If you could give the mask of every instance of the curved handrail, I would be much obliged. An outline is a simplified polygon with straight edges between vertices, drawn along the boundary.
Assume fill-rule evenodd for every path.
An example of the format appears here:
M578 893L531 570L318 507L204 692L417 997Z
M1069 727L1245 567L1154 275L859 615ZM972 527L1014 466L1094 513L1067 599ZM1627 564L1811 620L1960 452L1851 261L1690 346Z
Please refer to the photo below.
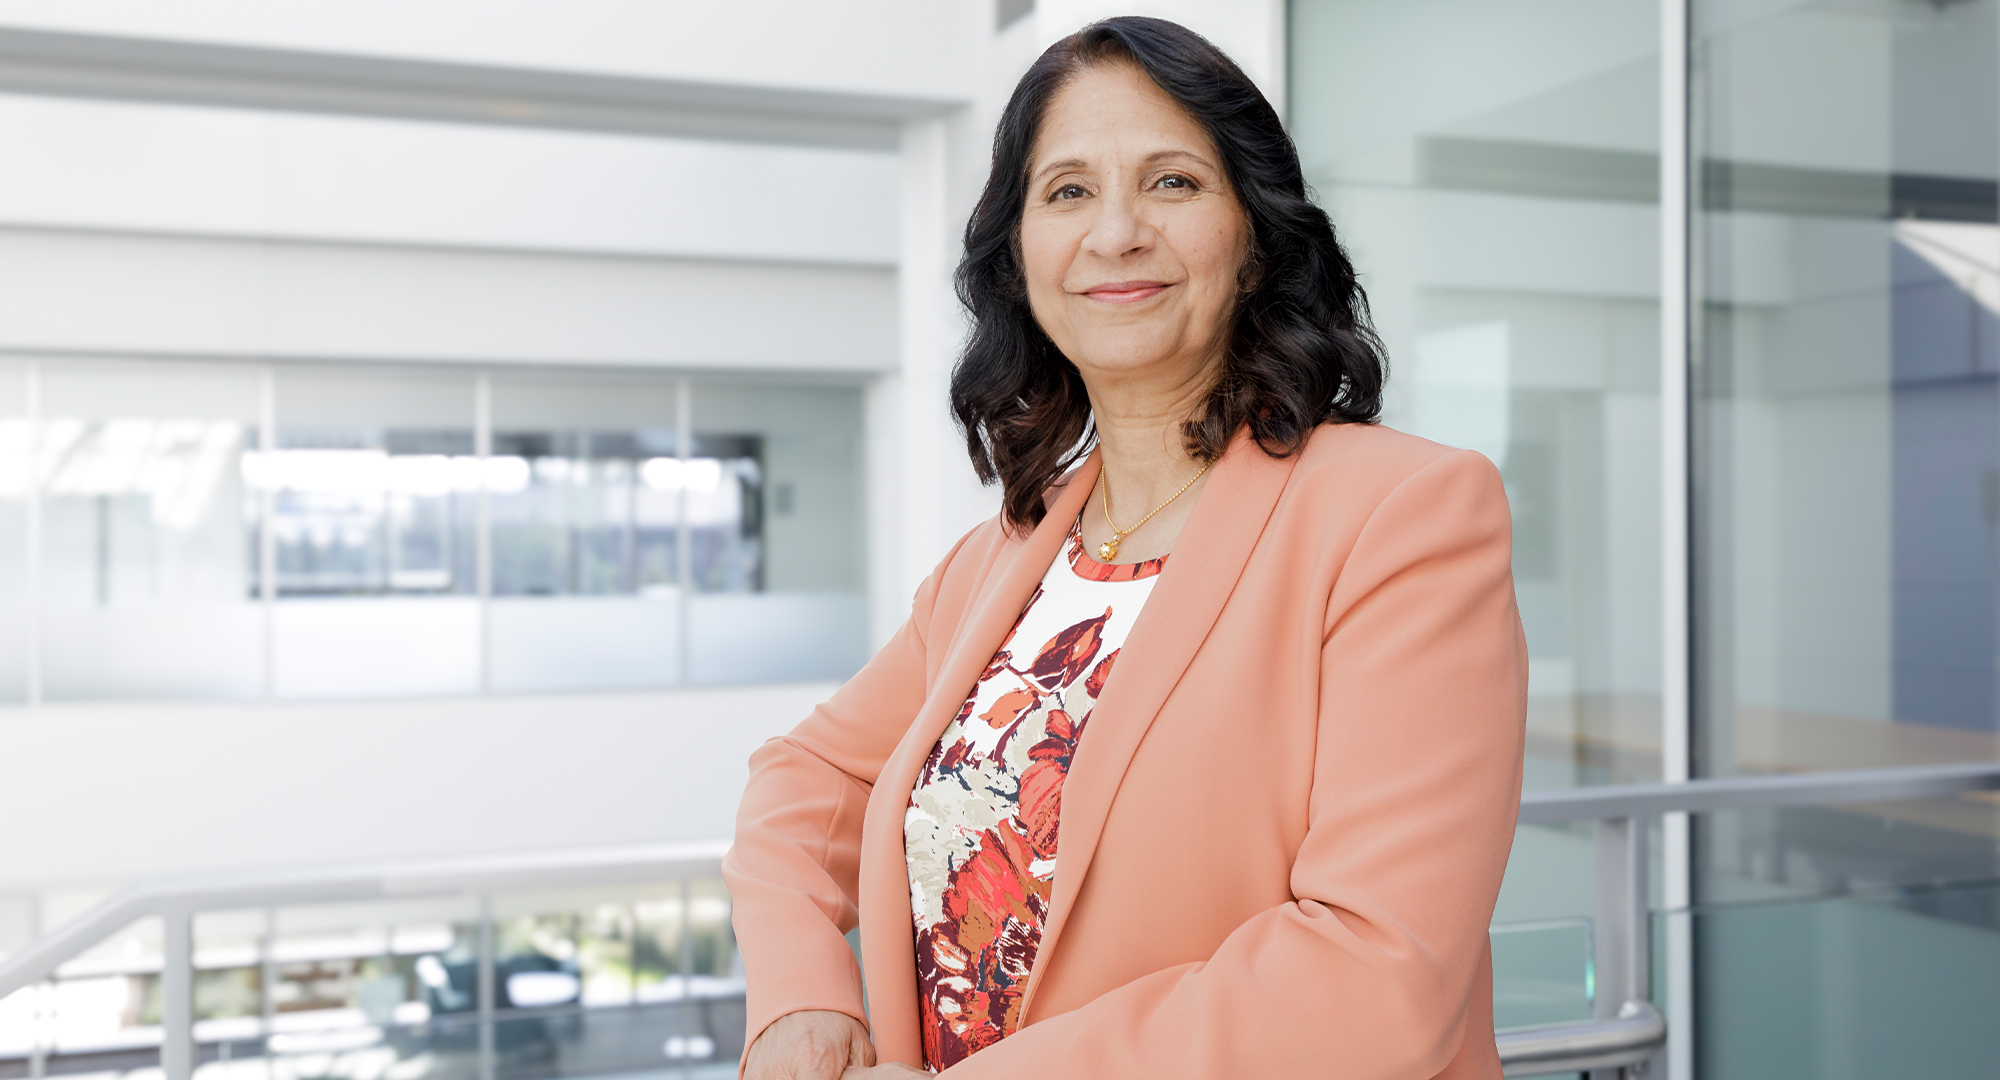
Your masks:
M1626 1001L1616 1017L1581 1023L1502 1032L1495 1036L1505 1076L1512 1077L1567 1073L1629 1065L1645 1060L1664 1046L1668 1029L1665 1018L1649 1001Z

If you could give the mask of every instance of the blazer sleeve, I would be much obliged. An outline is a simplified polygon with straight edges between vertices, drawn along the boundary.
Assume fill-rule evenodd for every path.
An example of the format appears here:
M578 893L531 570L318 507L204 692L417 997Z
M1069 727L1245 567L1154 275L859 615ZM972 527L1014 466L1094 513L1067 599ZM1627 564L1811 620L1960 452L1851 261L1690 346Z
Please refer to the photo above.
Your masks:
M1490 978L1486 937L1517 817L1525 720L1526 652L1512 588L1510 520L1499 474L1483 456L1463 450L1441 456L1409 476L1382 501L1355 541L1331 589L1320 660L1318 733L1308 831L1291 870L1293 901L1265 910L1239 926L1208 960L1151 973L1066 1013L1035 1022L944 1072L947 1077L1140 1078L1335 1075L1351 1080L1431 1078L1455 1059L1467 1033L1470 1010L1488 1001L1475 982Z
M739 807L733 844L721 865L732 900L732 921L747 983L747 1047L772 1021L797 1010L840 1011L866 1023L860 969L844 935L857 925L856 901L863 819L873 783L925 700L927 635L940 581L964 539L915 594L911 615L890 641L853 677L788 734L768 740L751 756L749 778Z

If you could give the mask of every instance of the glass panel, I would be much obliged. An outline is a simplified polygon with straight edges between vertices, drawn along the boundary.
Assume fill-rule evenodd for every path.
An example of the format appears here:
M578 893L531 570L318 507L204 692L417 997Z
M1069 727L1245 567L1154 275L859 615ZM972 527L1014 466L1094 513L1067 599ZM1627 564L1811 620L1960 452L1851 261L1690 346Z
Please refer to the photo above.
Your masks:
M845 386L807 387L697 382L691 391L695 450L684 477L690 538L689 665L694 682L714 683L846 678L867 659L863 562L862 405L860 389Z
M493 458L489 464L493 537L492 686L498 690L597 689L672 685L680 681L679 488L683 467L678 455L676 380L578 376L553 377L510 376L493 380ZM689 469L706 475L713 462L698 459Z
M2000 27L1995 0L1937 5L1704 1L1698 7L1701 208L1697 232L1702 310L1699 359L1701 703L1697 766L1706 775L1983 759L1995 756L1996 521L2000 521L2000 321L2000 239L1995 192L2000 173Z
M2000 998L2000 888L1985 883L1895 892L1891 895L1706 906L1692 913L1698 1001L1702 1002L1695 1074L1706 1080L1747 1080L1781 1076L1919 1077L1991 1075L2000 1054L2000 1027L1993 1024L1993 1006Z
M43 362L41 423L37 461L43 487L43 662L45 695L52 700L128 698L246 698L263 692L263 620L250 574L256 544L243 525L244 487L238 459L255 437L259 375L251 368L152 363Z
M1585 1021L1591 1018L1594 992L1593 923L1586 918L1496 926L1490 932L1494 969L1494 1022L1497 1029L1529 1027Z
M471 375L320 368L281 368L276 375L277 450L245 457L245 474L270 497L275 560L274 693L287 698L472 693L479 685L479 617L476 574L477 490L482 480L474 450L474 389Z
M1330 0L1294 0L1290 6L1290 124L1307 172L1360 271L1393 364L1384 422L1445 443L1479 450L1501 467L1514 514L1514 570L1531 659L1527 784L1534 789L1653 779L1659 776L1658 133L1658 8L1651 0L1561 0L1524 7L1463 0L1360 4Z
M29 432L26 420L27 365L0 360L0 612L18 613L26 610L26 498L29 476ZM17 615L0 617L0 704L15 704L26 700L26 621Z
M1697 774L1715 776L1985 760L2000 756L1995 703L2000 537L2000 59L2000 2L1870 4L1705 0L1697 6L1697 290ZM1712 816L1697 821L1697 899L1787 896L1994 873L2000 821L1990 802L1969 800ZM1704 1022L1722 1006L1704 1000Z

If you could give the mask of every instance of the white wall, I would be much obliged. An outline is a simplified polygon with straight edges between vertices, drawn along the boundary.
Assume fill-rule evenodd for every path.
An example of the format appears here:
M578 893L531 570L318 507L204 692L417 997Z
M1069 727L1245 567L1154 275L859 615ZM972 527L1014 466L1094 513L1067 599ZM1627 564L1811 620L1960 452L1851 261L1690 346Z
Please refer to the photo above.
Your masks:
M894 267L897 255L897 158L892 153L169 105L0 94L0 144L33 151L13 154L0 175L0 223L27 226L346 242Z
M660 366L870 372L891 368L895 357L894 273L880 269L345 244L317 244L0 227L0 351L25 352Z
M832 687L800 684L646 693L304 704L62 705L0 710L0 893L123 884L129 881L222 870L370 861L452 854L729 837L749 755L762 740L795 725Z

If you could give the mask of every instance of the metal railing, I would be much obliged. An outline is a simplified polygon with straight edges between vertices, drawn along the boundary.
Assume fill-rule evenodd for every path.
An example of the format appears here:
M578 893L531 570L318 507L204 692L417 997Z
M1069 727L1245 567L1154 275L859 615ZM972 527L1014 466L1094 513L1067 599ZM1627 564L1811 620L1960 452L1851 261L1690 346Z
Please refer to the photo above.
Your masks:
M234 909L491 894L501 892L668 882L718 876L727 843L706 842L605 848L544 854L483 857L195 878L137 886L117 894L27 946L0 965L0 999L54 975L59 967L139 918L160 917L163 925L163 954L160 978L161 1068L166 1080L191 1080L195 1063L193 926L196 913ZM493 1076L492 1036L496 1000L490 918L482 918L477 992L481 1077Z
M1649 818L1662 814L1941 798L1979 790L2000 790L2000 762L1751 777L1526 793L1519 820L1525 825L1595 820L1595 1018L1580 1023L1504 1031L1496 1039L1509 1077L1607 1069L1629 1078L1642 1075L1665 1043L1668 1022L1650 999L1651 918L1648 906ZM527 856L505 856L204 878L144 885L119 894L0 963L0 998L53 976L58 968L140 917L159 916L164 925L161 989L161 1066L166 1080L190 1080L195 1062L193 920L198 911L416 898L685 880L718 875L725 843L636 846ZM480 1023L489 1030L493 1020L492 966L489 941L482 950Z
M1594 1018L1587 1022L1502 1032L1496 1037L1506 1076L1529 1076L1607 1069L1626 1079L1644 1075L1667 1039L1667 1020L1650 999L1652 942L1648 892L1648 830L1650 819L1663 814L1900 801L1948 797L1974 791L2000 790L2000 762L1974 763L1728 778L1668 784L1626 785L1525 793L1518 822L1527 825L1595 820L1595 909L1592 917L1596 967Z

